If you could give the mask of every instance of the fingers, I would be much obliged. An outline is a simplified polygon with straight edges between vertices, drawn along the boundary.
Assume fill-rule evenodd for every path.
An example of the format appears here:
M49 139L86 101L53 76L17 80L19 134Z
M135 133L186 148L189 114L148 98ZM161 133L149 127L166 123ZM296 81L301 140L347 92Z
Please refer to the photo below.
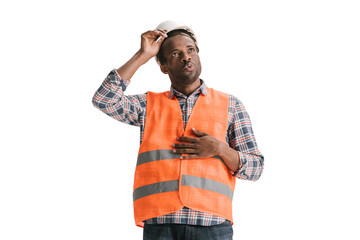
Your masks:
M155 56L158 52L161 46L161 45L167 36L166 31L167 30L149 30L151 31L144 32L141 36L141 45L140 52L146 56L149 59Z
M173 149L174 154L175 153L184 154L198 154L198 150L196 149L188 148L184 148L182 149Z
M192 155L182 156L179 158L183 160L192 159L199 158L199 155L197 154L190 154Z
M174 146L172 147L177 148L196 148L196 145L192 143L176 143L172 145Z
M167 37L167 33L166 35L167 31L167 30L160 29L156 29L155 32L159 32L163 35Z
M181 149L177 148L179 149L174 149L173 152L179 154L189 154L185 156L180 156L180 159L190 159L199 158L200 156L197 149L189 148L179 148Z
M177 140L185 142L190 142L194 143L198 141L198 138L188 137L178 137ZM193 133L198 137L202 137L208 135L207 133L199 131L194 128L192 128Z
M167 38L166 30L156 29L158 30L150 30L142 34L142 38L147 39L149 39L157 41L157 42L161 40L163 41L166 37Z
M209 139L208 134L197 130L193 128L193 133L197 136L195 137L184 137L186 136L178 137L177 140L181 142L179 143L174 143L172 146L176 149L172 149L174 153L183 154L189 154L186 156L181 156L181 159L192 159L197 158L206 157L210 154L212 154L211 151L209 153L209 149L211 149L211 141L209 141Z
M193 133L198 137L201 137L207 135L207 133L199 131L194 128L192 128Z
M182 153L193 154L198 153L198 150L195 144L191 143L176 143L172 146L176 149L173 149L174 154L175 153Z
M178 137L177 140L182 142L186 142L193 143L197 142L197 138L189 137Z
M167 33L166 35L167 30L157 29L155 30L151 30L147 31L142 34L144 36L157 36L161 35L165 37L167 37Z
M157 38L156 41L157 43L162 42L166 39L164 38L167 38L167 33L166 35L167 30L158 29L154 32L156 32L160 34Z

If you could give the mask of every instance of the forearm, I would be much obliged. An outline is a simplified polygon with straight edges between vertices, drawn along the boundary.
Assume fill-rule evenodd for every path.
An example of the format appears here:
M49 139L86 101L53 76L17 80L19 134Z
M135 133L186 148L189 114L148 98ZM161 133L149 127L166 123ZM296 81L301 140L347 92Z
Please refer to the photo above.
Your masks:
M230 170L234 173L234 176L240 179L246 180L255 181L259 179L263 170L263 164L264 158L258 150L257 154L249 154L238 151L230 147L226 144L220 141L219 146L219 150L218 155L221 157L228 168Z
M230 170L234 172L238 171L239 167L240 160L239 155L237 151L230 147L225 143L219 141L218 154L223 160L226 165Z
M234 176L240 179L247 180L255 181L259 179L263 170L263 161L264 159L260 152L258 152L258 155L254 154L248 154L240 152L228 146L227 144L220 142L219 151L218 155L222 158L227 167L234 173Z
M123 93L130 82L131 78L139 68L141 66L157 54L163 41L167 36L165 30L156 30L154 31L147 31L141 35L141 48L132 58L118 69L111 72L94 95L92 101L94 106L110 116L122 122L138 126L140 125L139 121L139 117L144 115L146 108L146 94L127 96Z
M136 52L134 56L127 62L119 68L118 67L117 72L123 79L127 80L130 80L137 70L151 58L140 50L137 52Z

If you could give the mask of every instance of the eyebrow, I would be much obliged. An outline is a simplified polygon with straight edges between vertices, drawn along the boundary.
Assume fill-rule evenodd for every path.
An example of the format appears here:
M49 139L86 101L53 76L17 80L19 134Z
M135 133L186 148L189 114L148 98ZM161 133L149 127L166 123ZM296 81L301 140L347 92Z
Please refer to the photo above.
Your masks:
M195 46L193 45L188 45L185 47L190 48L195 48ZM179 51L179 49L173 49L170 53L174 52L175 51Z

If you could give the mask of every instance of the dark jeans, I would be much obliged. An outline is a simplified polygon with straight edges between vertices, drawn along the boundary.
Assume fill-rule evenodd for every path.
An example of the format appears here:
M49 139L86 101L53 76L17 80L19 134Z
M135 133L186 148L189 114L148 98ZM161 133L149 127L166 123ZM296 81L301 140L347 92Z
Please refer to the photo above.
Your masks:
M144 229L143 236L143 240L206 240L232 240L233 232L232 226L230 221L226 221L223 223L218 225L210 226L202 226L178 224L145 224Z

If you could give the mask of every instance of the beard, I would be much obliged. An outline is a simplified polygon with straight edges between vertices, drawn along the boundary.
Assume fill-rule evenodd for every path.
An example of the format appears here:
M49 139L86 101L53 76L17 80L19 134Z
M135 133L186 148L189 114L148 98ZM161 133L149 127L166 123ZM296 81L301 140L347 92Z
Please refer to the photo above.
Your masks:
M199 66L197 66L193 64L192 65L191 67L186 67L186 63L183 68L179 71L178 71L174 74L171 75L171 79L179 84L185 85L189 85L193 83L199 79L201 72L201 65Z

